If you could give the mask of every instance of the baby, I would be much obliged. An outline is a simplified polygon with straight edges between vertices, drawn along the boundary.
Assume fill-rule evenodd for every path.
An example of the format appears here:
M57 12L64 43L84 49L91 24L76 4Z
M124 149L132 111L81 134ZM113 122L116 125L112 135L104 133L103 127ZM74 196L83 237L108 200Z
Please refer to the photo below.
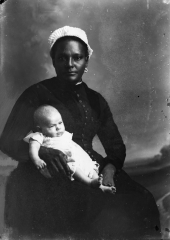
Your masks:
M24 141L29 142L29 154L31 159L38 169L42 169L46 167L46 163L39 157L39 150L42 145L49 148L57 149L61 151L67 155L67 163L71 171L71 180L76 180L81 182L91 187L95 188L99 188L105 192L115 193L116 190L115 187L111 187L102 185L103 177L102 175L98 175L99 164L91 159L87 153L77 144L72 140L72 134L66 131L65 132L65 127L61 116L57 109L49 105L43 105L36 110L34 114L34 121L36 126L37 132L28 134L24 139Z

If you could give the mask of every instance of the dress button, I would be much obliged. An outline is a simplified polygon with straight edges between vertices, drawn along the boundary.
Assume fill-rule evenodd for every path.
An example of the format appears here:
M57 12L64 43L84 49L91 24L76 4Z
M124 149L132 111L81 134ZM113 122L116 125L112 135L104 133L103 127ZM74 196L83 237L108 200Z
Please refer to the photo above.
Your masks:
M82 103L82 100L79 100L80 103Z
M77 98L78 97L81 95L77 94Z

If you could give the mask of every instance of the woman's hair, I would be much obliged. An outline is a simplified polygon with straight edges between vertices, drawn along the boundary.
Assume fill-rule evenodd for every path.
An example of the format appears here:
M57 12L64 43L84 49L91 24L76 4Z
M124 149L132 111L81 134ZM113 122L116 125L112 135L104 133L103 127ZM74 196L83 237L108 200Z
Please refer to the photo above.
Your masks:
M86 55L88 61L89 57L88 48L85 42L83 42L80 38L73 36L65 36L60 38L54 43L54 44L51 49L50 51L50 55L52 59L53 60L54 60L55 54L58 44L64 40L73 40L77 41L83 45L85 51L85 55Z

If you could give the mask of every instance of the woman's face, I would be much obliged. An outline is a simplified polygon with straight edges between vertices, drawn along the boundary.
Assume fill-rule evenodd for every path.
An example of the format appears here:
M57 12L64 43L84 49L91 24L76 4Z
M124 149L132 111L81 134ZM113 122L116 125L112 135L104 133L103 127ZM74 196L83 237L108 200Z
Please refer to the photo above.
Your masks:
M88 62L86 52L86 50L84 46L81 42L75 40L65 39L64 40L58 43L57 42L57 47L55 49L55 55L53 60L53 64L56 71L57 75L58 78L63 81L68 82L75 84L80 81L84 72L85 67L87 67Z

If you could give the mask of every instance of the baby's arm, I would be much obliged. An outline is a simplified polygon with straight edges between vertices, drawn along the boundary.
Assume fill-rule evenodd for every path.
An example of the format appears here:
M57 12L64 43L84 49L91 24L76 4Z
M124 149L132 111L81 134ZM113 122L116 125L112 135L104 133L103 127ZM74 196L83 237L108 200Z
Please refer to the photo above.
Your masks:
M29 145L29 154L31 159L38 169L42 169L42 168L46 167L46 163L39 157L39 150L41 145L40 144L38 141L31 139L30 138Z

